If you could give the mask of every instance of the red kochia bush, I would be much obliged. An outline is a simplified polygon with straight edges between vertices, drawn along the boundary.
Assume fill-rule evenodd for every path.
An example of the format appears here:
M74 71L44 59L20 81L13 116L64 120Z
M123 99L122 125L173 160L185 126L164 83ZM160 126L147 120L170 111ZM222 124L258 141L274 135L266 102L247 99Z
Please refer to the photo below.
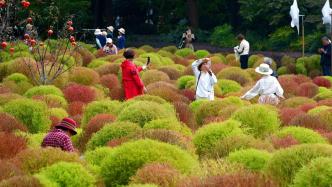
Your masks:
M331 82L327 79L323 77L315 77L313 80L314 83L319 86L322 87L330 88L331 86Z
M182 95L183 95L189 99L190 101L194 101L196 96L195 90L189 89L184 89L183 91L182 89L182 93L181 91Z
M304 75L300 74L296 75L291 75L293 76L293 80L299 85L303 83L309 83L313 81L308 77Z
M290 135L287 135L287 136L280 138L275 136L271 137L271 141L273 145L276 149L280 149L289 147L295 145L299 144L299 143L295 138Z
M3 187L42 187L45 185L42 185L38 179L32 176L28 175L23 175L19 176L14 176L6 180L0 182L0 186Z
M305 113L301 110L296 108L282 108L279 113L280 114L280 118L282 122L282 124L287 125L289 125L289 122L295 117L300 114L301 114Z
M305 104L304 104L298 107L298 109L302 110L303 112L307 112L312 109L318 106L317 105L316 103L307 103Z
M82 115L84 110L84 108L86 104L83 102L79 101L75 101L75 102L70 103L68 107L68 112L70 115L71 116Z
M27 128L20 122L14 117L12 115L5 113L0 113L0 131L7 132L9 133L16 130L27 131Z
M96 94L95 90L94 90L88 86L76 84L71 84L67 86L63 91L64 94L66 99L70 102L79 101L86 103L88 103L95 100L96 96Z
M108 142L107 141L107 146L111 147L112 148L122 145L122 144L127 142L128 140L128 138L126 137L121 137L123 138L118 138L111 140Z
M112 98L114 100L120 100L120 101L124 100L124 91L122 87L120 86L116 87L111 89L109 94L110 98Z
M185 104L187 103L180 102L176 102L173 104L176 110L177 114L178 117L180 121L186 124L190 127L192 127L194 124L193 115L190 109L189 105Z
M108 74L101 77L101 84L105 87L110 89L111 90L113 88L119 87L120 85L117 75L113 74Z
M332 99L323 99L325 100L320 100L318 103L318 105L323 106L321 105L330 106L332 107Z
M285 75L284 76L280 76L278 79L285 92L285 96L288 97L295 95L299 85L289 76Z
M23 138L15 136L14 134L9 133L5 133L1 132L0 135L0 159L7 159L12 158L18 153L26 148L26 142Z
M0 181L2 181L2 180L10 178L14 176L23 175L23 172L16 166L12 163L8 161L2 160L0 160Z
M305 114L300 114L294 117L290 122L291 125L304 127L307 128L315 130L332 130L327 123L323 121L317 116L310 115L303 113Z
M300 84L301 85L297 88L296 93L297 96L309 97L310 98L314 97L318 92L319 91L319 87L315 84L313 83L308 82L304 83Z

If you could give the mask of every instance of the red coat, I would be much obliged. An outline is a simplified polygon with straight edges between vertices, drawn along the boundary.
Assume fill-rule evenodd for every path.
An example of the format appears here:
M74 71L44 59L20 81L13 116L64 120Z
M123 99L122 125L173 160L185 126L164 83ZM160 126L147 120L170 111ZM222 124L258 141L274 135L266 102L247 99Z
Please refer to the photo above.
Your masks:
M122 73L122 81L125 95L125 99L127 100L139 95L141 95L143 94L144 84L139 76L139 72L142 71L142 67L137 67L134 63L129 60L125 60L121 65Z

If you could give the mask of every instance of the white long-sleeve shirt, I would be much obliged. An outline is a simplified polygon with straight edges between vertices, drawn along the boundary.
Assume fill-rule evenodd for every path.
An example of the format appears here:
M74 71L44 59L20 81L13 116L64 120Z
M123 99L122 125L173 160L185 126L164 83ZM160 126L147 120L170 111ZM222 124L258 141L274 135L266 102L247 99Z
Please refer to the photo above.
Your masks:
M284 91L277 79L275 77L268 75L263 77L262 77L251 90L250 90L244 95L241 98L249 100L253 98L258 95L272 95L276 94L279 97L283 98L283 95Z
M235 47L235 50L241 55L239 56L245 55L249 55L250 49L250 45L248 41L244 39L243 39L238 47Z
M194 74L196 78L196 88L197 86L196 93L196 98L205 98L210 100L214 100L214 86L217 82L217 79L213 72L211 76L208 72L199 71L198 67L202 62L202 60L197 60L192 63L192 67Z

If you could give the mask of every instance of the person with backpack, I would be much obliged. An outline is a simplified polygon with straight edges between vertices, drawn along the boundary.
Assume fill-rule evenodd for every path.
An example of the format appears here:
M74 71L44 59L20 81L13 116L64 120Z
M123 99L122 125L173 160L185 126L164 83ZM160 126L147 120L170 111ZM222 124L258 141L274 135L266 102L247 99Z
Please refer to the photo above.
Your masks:
M196 78L196 100L203 99L214 100L214 86L217 82L217 79L215 75L212 71L211 68L211 60L208 58L203 58L205 59L200 59L195 61L192 63L192 67L194 74Z

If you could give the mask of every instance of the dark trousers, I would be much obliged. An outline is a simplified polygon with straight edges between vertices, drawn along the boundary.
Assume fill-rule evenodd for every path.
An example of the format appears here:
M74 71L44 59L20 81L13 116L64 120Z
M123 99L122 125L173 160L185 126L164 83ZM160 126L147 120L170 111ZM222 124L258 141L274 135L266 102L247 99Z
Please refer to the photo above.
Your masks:
M331 65L329 65L323 64L322 67L323 75L326 76L332 76L331 69Z
M248 63L249 55L241 55L240 57L241 69L247 69L248 67Z

